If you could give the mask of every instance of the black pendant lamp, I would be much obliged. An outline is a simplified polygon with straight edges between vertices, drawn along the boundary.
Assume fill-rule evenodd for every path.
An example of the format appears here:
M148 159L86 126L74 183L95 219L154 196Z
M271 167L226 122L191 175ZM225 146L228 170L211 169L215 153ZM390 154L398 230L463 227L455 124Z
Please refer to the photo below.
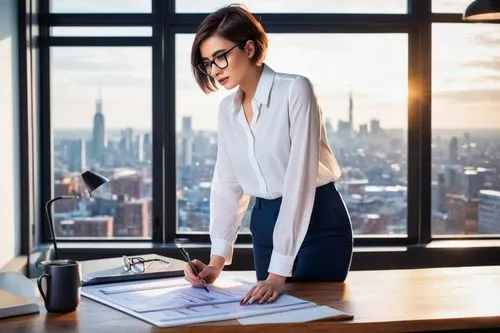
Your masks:
M467 7L463 15L463 20L468 21L500 21L500 0L475 0Z

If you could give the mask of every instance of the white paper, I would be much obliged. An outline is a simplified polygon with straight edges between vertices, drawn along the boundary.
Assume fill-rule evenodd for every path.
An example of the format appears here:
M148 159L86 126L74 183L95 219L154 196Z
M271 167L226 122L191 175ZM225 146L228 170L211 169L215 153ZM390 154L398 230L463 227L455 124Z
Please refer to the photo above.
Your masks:
M208 286L210 293L204 289L192 287L183 280L176 283L168 280L163 282L154 281L150 282L131 285L124 285L110 286L98 289L102 296L111 299L115 302L136 312L147 312L197 306L227 303L230 302L239 302L245 294L244 290L232 288L225 289Z
M300 323L332 317L344 315L346 314L343 312L327 306L314 306L305 308L293 310L285 310L271 314L267 314L251 317L241 318L237 320L243 325L261 324L284 323Z
M251 285L226 281L222 284L227 286L223 287L208 285L209 292L201 288L194 288L182 278L164 278L145 281L135 281L98 285L83 286L81 290L82 296L92 299L158 326L165 327L204 322L233 319L315 306L317 304L288 295L281 295L276 302L269 304L262 304L240 305L240 301L251 287Z

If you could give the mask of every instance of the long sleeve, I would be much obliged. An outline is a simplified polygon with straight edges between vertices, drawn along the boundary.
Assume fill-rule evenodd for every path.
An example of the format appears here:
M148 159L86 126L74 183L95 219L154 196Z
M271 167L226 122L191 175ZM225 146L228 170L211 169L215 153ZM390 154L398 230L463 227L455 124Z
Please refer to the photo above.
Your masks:
M320 130L320 111L310 82L305 77L298 77L292 84L290 88L289 107L291 148L284 180L282 202L273 235L273 250L268 271L282 276L291 276L293 263L307 232L313 207L317 183Z
M211 241L211 255L216 255L224 257L226 265L231 265L234 245L241 222L248 205L250 196L244 193L235 176L227 154L226 142L224 138L221 126L221 121L219 115L218 142L218 148L210 195L210 228L209 232ZM219 109L219 114L223 111Z

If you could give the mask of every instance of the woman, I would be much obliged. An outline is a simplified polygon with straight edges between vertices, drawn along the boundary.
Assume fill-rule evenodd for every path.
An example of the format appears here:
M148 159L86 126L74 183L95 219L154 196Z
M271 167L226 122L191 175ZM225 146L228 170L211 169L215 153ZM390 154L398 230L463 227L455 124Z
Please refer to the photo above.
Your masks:
M301 75L277 73L264 63L268 41L265 31L253 15L240 6L232 5L220 9L208 16L199 27L192 48L191 62L195 78L201 89L206 93L217 90L218 84L226 89L239 88L221 101L218 117L218 151L211 191L211 219L210 223L211 255L208 265L198 260L192 262L200 273L196 276L190 266L186 264L185 279L196 286L214 282L224 267L231 263L234 244L241 221L252 195L256 198L251 217L250 229L252 234L255 267L258 282L242 300L241 304L275 302L286 281L344 281L350 266L353 242L351 222L344 203L334 184L340 175L340 169L328 144L321 112L309 80Z

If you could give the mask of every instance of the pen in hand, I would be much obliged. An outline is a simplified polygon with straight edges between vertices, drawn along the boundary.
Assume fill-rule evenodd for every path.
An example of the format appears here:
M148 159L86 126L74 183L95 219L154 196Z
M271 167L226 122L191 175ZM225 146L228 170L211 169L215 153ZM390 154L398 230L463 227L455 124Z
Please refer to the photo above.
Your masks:
M194 265L191 260L188 252L178 243L176 243L177 248L178 247L184 258L189 264L193 272L198 276L199 276L199 272ZM209 290L205 284L203 287L208 293L209 291ZM206 283L203 279L203 283L207 284Z
M196 275L199 276L199 272L198 271L191 261L188 261L190 265L191 268ZM206 285L204 285L203 287L208 293L209 291L209 290ZM202 279L203 283L204 283L206 284L207 283L203 280Z

